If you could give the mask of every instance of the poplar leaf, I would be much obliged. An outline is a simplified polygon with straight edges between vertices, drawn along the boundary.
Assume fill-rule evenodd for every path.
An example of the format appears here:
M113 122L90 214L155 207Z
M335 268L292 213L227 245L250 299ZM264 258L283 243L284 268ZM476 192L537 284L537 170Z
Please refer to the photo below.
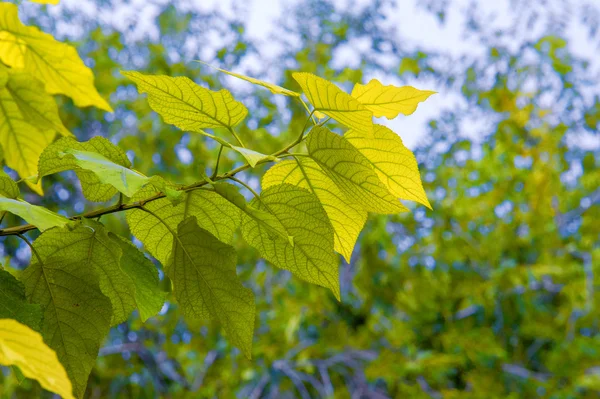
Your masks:
M288 96L296 97L300 97L300 94L277 85L254 78L250 77L240 74L228 71L211 65L205 62L197 60L197 62L201 63L228 75L241 79L256 85L264 87L270 90L274 94L280 94Z
M94 77L90 68L86 67L74 47L57 41L50 35L42 32L37 27L24 25L19 21L17 5L3 2L0 6L0 60L7 65L17 69L22 69L44 83L46 92L50 94L64 94L71 98L78 107L94 106L107 111L112 112L110 105L99 95L94 85Z
M41 206L32 205L27 202L20 200L2 197L0 197L0 211L5 211L17 215L29 223L37 227L42 231L49 229L56 226L64 226L70 220Z
M334 84L313 74L301 72L292 73L293 78L298 82L310 102L316 110L332 118L348 127L363 130L367 132L371 132L373 126L372 117L372 112L366 108L354 98L340 89Z
M126 217L131 231L144 245L147 251L164 265L167 265L173 246L173 238L165 222L171 230L176 230L179 223L191 216L196 217L198 225L207 230L221 241L231 244L235 230L240 224L240 210L217 193L212 191L198 189L185 193L184 198L179 204L175 205L167 198L163 198L146 203L144 207L157 215L160 219L140 209L134 209L127 212ZM139 201L150 197L161 190L150 184L132 197L130 201Z
M118 192L112 185L103 183L97 175L92 171L83 169L77 164L76 159L72 156L65 156L61 154L68 150L74 150L94 152L102 155L111 161L126 168L131 167L131 164L124 151L119 148L103 137L94 137L86 142L79 142L72 138L68 137L64 137L49 145L40 156L38 167L38 173L40 177L68 170L75 170L75 171L81 182L83 193L88 200L100 202L107 201Z
M104 295L100 287L100 281L95 263L111 262L112 256L105 260L96 256L99 254L104 255L111 250L100 245L90 245L96 241L89 238L96 233L89 227L78 224L61 228L53 228L40 235L33 244L35 252L32 256L32 264L22 273L22 281L25 286L28 300L41 305L44 319L41 332L45 342L54 350L72 382L75 396L79 398L83 397L90 372L94 365L101 344L108 333L112 315L111 301Z
M240 123L246 116L248 111L244 105L233 98L230 92L224 89L217 92L201 87L186 77L171 77L163 75L145 75L134 71L120 72L136 84L140 93L147 93L150 107L162 117L166 123L172 124L183 130L196 131L203 128L233 127Z
M15 320L9 319L0 319L0 365L7 366L17 366L24 376L38 381L43 388L59 395L66 399L74 399L72 385L63 366L59 361L55 352L47 346L40 334Z
M337 252L343 255L349 263L354 246L367 218L367 213L361 207L350 200L327 175L316 162L309 158L298 158L294 160L286 160L271 167L262 178L262 184L263 190L279 184L285 183L300 187L313 193L320 201L333 227L335 240L334 247Z
M69 148L58 154L61 157L72 156L76 165L82 169L93 172L101 183L111 185L120 192L130 197L140 190L143 186L149 182L149 178L133 170L113 162L104 156L98 153Z
M234 248L220 241L207 231L199 227L194 216L190 217L179 224L170 262L166 269L167 274L173 282L175 296L184 314L189 317L203 319L211 318L216 319L223 325L230 341L244 352L247 358L251 358L251 353L255 314L255 304L253 291L242 285L236 273L236 253Z
M334 243L333 230L326 213L319 201L314 195L303 189L287 184L282 184L263 190L260 196L260 201L255 199L249 204L261 210L267 209L279 219L290 236L294 237L294 246L287 240L269 234L262 225L245 214L242 218L242 235L247 242L258 250L265 259L280 268L288 270L301 279L330 289L338 300L340 299L338 260L334 250Z
M162 291L159 286L159 278L157 269L151 261L137 248L129 241L112 233L108 233L111 240L119 246L122 251L121 264L122 270L131 278L135 288L134 295L135 301L141 318L143 322L156 315L162 308L164 304L166 296L166 292Z
M424 101L430 96L437 92L420 90L410 86L405 86L399 87L391 85L385 86L381 84L378 80L373 79L365 85L359 84L355 85L351 94L355 98L368 109L372 111L375 117L385 117L388 119L393 119L401 113L405 115L410 115L415 111L419 103Z
M365 211L386 214L393 214L407 210L389 191L380 180L368 159L355 148L344 138L323 127L314 127L309 134L307 141L307 147L310 155L347 197L361 206Z
M0 269L0 319L10 318L28 326L34 330L39 331L42 318L42 311L39 305L28 303L26 298L24 285L7 271Z
M400 199L416 201L432 209L428 200L422 184L415 156L403 143L401 138L387 127L375 124L372 136L357 130L350 130L343 136L366 157L372 165L376 173L392 194Z

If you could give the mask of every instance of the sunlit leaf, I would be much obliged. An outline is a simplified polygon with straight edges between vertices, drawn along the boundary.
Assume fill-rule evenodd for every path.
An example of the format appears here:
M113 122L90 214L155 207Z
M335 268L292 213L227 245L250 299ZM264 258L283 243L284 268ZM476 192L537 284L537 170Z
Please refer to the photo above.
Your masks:
M82 61L74 47L57 41L50 35L42 32L36 27L23 25L18 18L18 10L16 4L2 3L0 7L0 60L11 67L23 70L44 83L46 91L51 94L63 94L71 97L77 106L83 107L92 105L104 110L112 112L110 105L99 95L94 85L94 77L92 72Z
M17 366L26 377L37 380L44 389L60 395L65 399L74 399L72 385L63 366L59 361L55 352L46 345L41 335L25 325L11 319L0 319L0 365L9 366Z
M373 113L366 108L354 98L341 90L334 84L324 79L309 73L297 72L292 75L302 88L308 99L316 110L332 118L348 127L363 130L367 132L371 132L373 124L372 119Z
M405 115L410 115L415 111L419 103L424 101L430 96L437 92L420 90L410 86L397 87L392 85L384 86L378 80L374 79L365 85L357 83L353 88L352 95L355 98L368 109L372 111L375 117L381 117L385 116L388 119L393 119L401 113Z
M338 135L323 127L316 127L311 130L307 140L307 146L310 155L347 197L361 206L365 211L386 214L393 214L407 210L389 191L380 180L368 159L343 137Z
M305 189L315 194L323 206L333 226L335 242L335 250L343 255L348 262L359 234L362 229L367 218L367 213L359 206L351 201L324 172L315 161L308 158L300 157L295 160L286 160L271 167L262 178L262 184L263 190L285 182Z
M251 353L255 314L255 304L253 291L242 285L236 273L236 253L234 248L220 241L206 230L198 227L195 217L190 217L179 224L172 254L172 259L165 270L173 282L175 296L184 314L189 317L203 319L210 318L217 319L224 327L229 340L242 350L247 357L251 359Z
M416 201L432 209L424 191L415 156L403 143L398 135L385 126L375 125L372 135L356 130L350 130L343 136L370 161L376 173L392 194L400 199Z
M258 209L267 210L279 219L290 235L294 240L294 245L279 236L272 235L260 224L254 219L244 214L242 218L242 233L244 238L249 244L258 249L262 256L277 267L288 270L301 279L330 289L338 300L340 299L338 260L334 250L334 243L333 230L326 213L317 198L306 190L287 184L282 184L263 190L260 196L260 200L254 199L250 204Z
M81 182L83 192L87 199L100 202L106 201L115 195L117 191L112 185L103 183L95 172L80 168L73 156L64 156L66 150L77 150L97 153L102 155L111 161L126 168L131 167L131 164L124 151L119 148L103 137L94 137L86 142L79 142L69 137L65 137L58 140L45 148L39 159L38 173L40 177L68 170L75 170Z
M0 197L0 211L5 211L16 215L22 218L29 223L37 227L43 231L56 226L63 226L70 221L68 219L49 210L44 207L30 204L24 201L10 198Z
M172 77L161 75L145 75L134 71L120 72L137 84L139 92L148 94L148 101L152 109L162 116L165 122L173 124L183 130L197 131L203 128L216 128L220 127L231 128L241 122L246 116L248 112L245 106L233 98L230 92L224 89L217 92L199 86L187 77Z
M270 90L274 94L280 94L295 97L301 96L296 92L289 90L277 85L257 79L240 74L228 71L211 65L202 61L197 61L212 68L229 75L246 81L266 88Z

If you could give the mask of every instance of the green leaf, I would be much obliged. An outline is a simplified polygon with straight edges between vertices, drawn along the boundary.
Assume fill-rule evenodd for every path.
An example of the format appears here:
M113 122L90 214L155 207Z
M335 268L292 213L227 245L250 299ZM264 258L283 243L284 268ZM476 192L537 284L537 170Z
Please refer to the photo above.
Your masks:
M70 220L43 207L30 204L24 201L2 197L0 197L0 211L5 211L16 215L22 218L29 223L37 227L43 231L56 226L64 226Z
M307 146L310 155L348 198L352 199L366 211L384 214L393 214L407 210L389 191L380 180L368 159L355 148L344 138L323 127L316 127L311 130L307 140Z
M229 184L219 183L213 185L215 191L237 207L247 216L263 227L268 234L273 237L278 236L283 239L288 241L293 246L294 244L293 237L289 236L287 231L285 228L275 215L267 211L260 210L248 204L243 196L238 191L235 187Z
M260 224L254 219L244 214L242 218L242 233L245 240L259 251L264 258L276 266L289 271L304 280L330 289L339 301L340 297L338 259L334 251L334 243L333 230L326 213L319 201L314 195L303 189L287 184L282 184L263 190L260 196L260 201L253 199L250 204L263 211L267 209L282 223L289 235L294 237L294 246L287 240L272 235Z
M110 239L117 244L122 250L121 265L122 270L129 275L132 280L135 287L135 291L134 295L136 304L143 322L154 316L160 311L164 304L167 293L160 289L158 271L151 261L138 249L132 243L120 236L110 233L109 234Z
M4 80L5 85L0 85L0 144L4 151L6 164L13 169L23 178L35 175L38 160L43 150L55 138L55 129L49 127L31 115L30 108L38 109L40 115L46 115L46 111L53 106L56 111L56 105L51 97L44 92L35 79L25 79L17 78L23 74L14 75L8 72L6 68L0 67L0 80ZM38 193L42 194L41 187L26 180L28 185ZM0 7L0 21L2 8L9 4L3 3ZM0 50L2 46L2 34L0 30Z
M292 74L293 78L299 83L311 104L314 106L315 110L321 112L348 127L371 132L373 127L372 116L372 112L366 108L351 96L341 90L334 84L324 79L309 73L297 72Z
M40 304L44 312L44 321L42 327L42 335L50 347L56 351L58 358L65 368L74 386L74 392L77 397L83 398L89 374L94 365L101 344L108 333L112 314L111 309L111 302L101 291L96 263L111 262L112 256L108 256L106 260L96 255L104 256L113 252L101 244L91 245L97 241L89 238L96 233L92 228L78 224L74 227L54 228L42 233L33 244L35 252L32 256L32 264L23 272L22 279L29 301ZM105 274L104 281L110 276Z
M22 69L45 84L45 91L51 94L63 94L71 97L78 107L93 106L112 112L110 105L99 95L94 85L94 77L92 72L82 61L74 47L57 41L50 35L42 32L36 27L23 25L19 20L17 5L3 2L0 6L0 60L7 65L17 69Z
M397 87L392 85L384 86L377 79L372 79L368 84L364 85L357 83L354 87L351 95L355 98L368 109L372 111L375 117L381 117L385 116L388 119L393 119L401 113L405 115L410 115L415 111L419 103L424 101L430 96L437 92L419 90L411 86L407 86Z
M270 90L274 94L280 94L294 97L298 97L301 95L299 93L289 90L277 85L257 79L240 74L228 71L211 65L202 61L196 61L219 71L229 75L266 88Z
M120 192L130 197L140 190L143 186L149 182L149 178L135 171L121 165L113 162L104 156L98 153L69 148L58 154L63 157L72 156L76 165L81 168L93 172L101 183L108 184L112 186Z
M229 339L250 359L255 316L254 292L242 285L236 273L236 253L234 248L220 241L207 231L198 226L195 217L190 217L179 224L172 254L172 259L165 271L173 282L175 296L184 314L189 317L203 319L210 318L217 319L224 327Z
M65 399L74 399L72 385L63 366L59 361L55 352L46 345L41 335L28 327L12 319L0 319L0 365L9 366L18 366L25 376L36 380L45 389L61 396Z
M7 271L0 269L0 319L4 319L8 318L13 319L28 326L34 330L39 331L42 318L42 311L39 305L35 304L29 304L26 299L25 290L23 284Z
M217 92L199 86L187 77L172 77L161 75L146 75L133 71L121 71L123 75L135 82L140 93L147 93L150 107L163 117L164 121L174 125L183 130L196 131L203 128L233 127L240 123L246 116L248 111L242 103L235 101L230 92L224 89Z
M126 168L130 168L131 164L124 151L119 148L103 137L94 137L86 142L79 142L72 138L68 137L64 137L49 145L43 152L39 158L38 173L40 177L68 170L75 170L81 182L83 192L86 198L91 201L103 202L108 200L116 194L117 190L111 184L104 184L94 172L82 169L78 165L75 158L71 156L61 156L61 154L68 150L75 150L92 152L97 153L102 155L111 161Z
M20 195L20 191L16 182L11 178L5 172L0 169L0 196L15 199Z
M214 235L221 241L228 243L232 242L234 232L240 224L240 210L217 193L211 191L198 189L186 193L182 202L174 206L168 198L163 198L146 203L144 207L160 217L172 230L176 230L180 222L191 216L195 216L199 225ZM173 244L173 238L169 231L159 219L141 209L134 209L127 212L126 217L132 233L143 243L146 250L163 264L167 265ZM160 189L150 184L132 197L131 201L139 201L155 195Z
M335 243L333 248L349 262L354 246L367 218L367 212L348 198L327 175L316 162L308 158L300 158L293 160L286 160L271 167L262 178L262 189L285 183L303 188L313 193L320 201L333 227Z
M267 155L245 148L231 145L230 147L242 155L246 160L250 166L255 167L259 163L265 161L276 161L279 159L271 155Z
M380 179L393 195L401 199L415 201L431 208L422 184L415 156L403 143L399 136L385 126L375 125L372 136L360 131L354 130L346 132L345 138L369 160Z

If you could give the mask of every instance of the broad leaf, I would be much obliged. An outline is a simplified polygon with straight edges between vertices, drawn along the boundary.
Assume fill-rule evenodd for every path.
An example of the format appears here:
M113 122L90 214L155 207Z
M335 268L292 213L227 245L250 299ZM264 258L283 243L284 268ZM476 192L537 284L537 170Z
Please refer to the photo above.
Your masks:
M79 142L72 138L68 137L64 137L49 145L43 152L40 157L38 168L39 177L41 177L68 170L75 170L81 182L83 192L86 198L92 201L102 202L108 200L116 194L117 190L111 184L104 184L94 172L82 169L77 163L73 156L64 156L65 151L70 150L75 150L92 152L100 154L115 163L127 168L131 167L131 164L125 153L119 148L103 137L94 137L86 142Z
M163 198L146 203L144 207L155 214L159 219L151 214L139 209L134 209L127 212L126 216L131 232L143 243L146 250L164 265L168 263L173 244L173 237L164 223L168 225L170 229L176 230L180 222L191 216L196 216L199 226L207 230L221 241L231 243L235 231L240 224L240 210L235 206L215 192L199 189L186 193L182 202L174 206L168 198ZM161 190L150 183L134 196L130 201L138 201L151 197Z
M340 89L334 84L324 79L309 73L297 72L291 76L299 83L311 104L314 106L315 110L321 112L348 127L363 130L367 132L371 132L373 124L372 119L372 112L366 108L355 99Z
M197 61L212 68L229 75L266 88L270 90L274 94L280 94L288 96L299 97L300 95L299 93L289 90L277 85L257 79L240 74L228 71L211 65L202 61Z
M375 125L372 136L357 130L348 131L345 135L346 139L370 161L380 179L393 195L401 199L416 201L432 209L424 190L420 176L416 159L413 153L405 146L399 136L385 126Z
M333 226L335 242L334 248L339 253L349 262L358 236L367 218L367 213L359 206L351 201L324 172L315 161L308 158L299 158L295 160L286 160L271 167L262 178L262 188L266 189L279 184L286 183L303 188L315 194L323 206Z
M236 206L248 217L252 219L263 228L272 237L278 236L287 241L293 246L294 244L293 237L289 236L287 231L285 228L276 216L268 211L261 210L248 204L245 199L234 186L227 184L219 183L213 185L216 192Z
M253 199L251 205L263 210L268 210L280 220L290 236L294 238L294 246L287 240L271 234L260 224L254 219L246 215L242 216L242 233L245 240L259 251L264 258L276 266L289 271L304 280L330 289L339 301L340 297L338 259L334 251L334 243L333 230L326 213L319 201L314 195L303 189L287 184L282 184L263 190L260 196L261 200Z
M135 171L113 162L104 156L98 153L68 148L58 155L64 157L72 156L75 163L79 168L93 172L101 183L111 185L120 192L130 197L140 190L143 186L149 182L149 178Z
M217 319L224 327L228 337L250 359L255 315L255 304L253 291L242 285L236 273L236 253L234 248L220 241L206 230L198 227L195 217L190 217L179 224L172 254L172 259L166 269L167 274L173 282L175 296L184 314L189 317L203 319L210 318Z
M375 117L385 117L388 119L393 119L401 113L405 115L410 115L415 111L419 103L424 101L435 92L419 90L411 86L407 86L397 87L392 85L384 86L378 80L374 79L365 85L357 84L354 87L351 95L355 98L368 109L372 111Z
M134 71L122 72L123 75L135 82L140 93L147 93L149 103L152 109L162 116L165 122L173 124L183 130L196 131L203 128L216 128L220 127L231 128L241 122L246 116L248 111L244 105L233 98L230 92L224 89L217 92L199 86L187 77L172 77L161 75L145 75Z
M35 252L32 256L32 263L23 273L22 278L29 302L41 304L44 314L44 320L41 333L44 339L56 353L72 381L75 395L82 399L85 390L89 374L94 364L101 344L108 333L112 316L111 302L102 292L95 263L110 262L111 256L106 260L97 257L106 255L112 251L101 244L91 246L95 241L89 238L96 233L90 228L79 224L74 227L57 228L51 229L40 235L34 243Z
M17 366L25 377L37 380L43 388L60 395L65 399L74 399L72 385L63 366L57 358L57 354L45 344L41 335L25 325L11 319L0 319L0 365L7 366Z
M30 109L36 109L39 115L46 115L45 111L52 107L56 108L54 101L43 89L35 79L22 79L23 74L10 74L5 67L0 67L0 80L5 80L5 85L0 85L0 146L2 146L5 157L6 164L17 172L23 178L35 175L38 160L43 150L54 138L56 129L50 128L31 115ZM28 185L38 193L42 193L40 186L27 181ZM0 12L7 3L0 4ZM0 32L0 49L2 45L2 36Z
M307 146L310 155L348 198L354 201L367 211L384 214L393 214L407 210L389 191L380 180L368 159L355 148L344 138L323 127L316 127L311 130L307 140Z
M14 199L18 197L20 193L20 191L16 182L2 170L0 168L0 196Z
M109 233L110 239L122 249L121 266L122 270L129 275L132 280L135 287L134 297L141 318L144 322L151 317L155 316L161 309L164 304L166 296L166 292L162 291L159 286L159 278L157 269L149 259L138 249L130 242L122 237Z
M63 226L70 221L68 219L49 210L44 207L30 204L25 201L2 197L0 197L0 211L5 211L16 215L22 218L29 223L37 227L43 231L56 226Z
M42 318L42 311L39 305L28 303L26 298L24 285L7 271L0 269L0 319L4 319L8 318L17 320L19 322L28 326L34 330L39 331Z
M94 85L94 77L92 72L82 61L74 47L57 41L50 35L42 32L36 27L23 25L19 20L17 6L10 3L0 3L0 60L11 67L23 70L44 83L46 91L51 94L63 94L71 97L77 106L83 107L92 105L107 111L112 112L110 105L99 95Z

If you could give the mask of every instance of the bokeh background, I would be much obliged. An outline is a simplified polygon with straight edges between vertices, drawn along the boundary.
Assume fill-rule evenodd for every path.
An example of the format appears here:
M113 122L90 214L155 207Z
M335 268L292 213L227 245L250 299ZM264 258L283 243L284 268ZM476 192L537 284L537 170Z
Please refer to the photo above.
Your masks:
M127 149L135 169L186 184L199 179L216 155L217 147L199 135L185 134L162 122L118 71L132 69L158 74L185 75L210 88L226 87L251 110L241 136L250 147L268 154L296 135L305 119L305 110L286 98L219 74L194 59L298 89L289 72L303 70L330 79L349 91L354 83L377 78L386 84L409 85L438 92L409 117L378 121L391 127L415 153L433 210L410 204L412 212L392 217L371 216L349 264L340 259L342 301L338 303L328 291L302 282L260 260L256 251L238 238L239 272L245 284L256 292L258 310L253 359L248 360L226 340L216 323L183 321L173 303L165 306L159 315L144 324L136 317L112 330L89 381L89 398L541 398L600 398L600 134L600 2L596 0L422 0L302 1L236 0L124 1L62 0L59 6L42 6L24 1L19 7L24 22L36 24L59 39L73 42L96 75L96 86L115 108L115 114L74 107L69 99L59 98L62 119L81 142L99 134ZM75 174L64 173L45 180L46 198L26 193L27 200L69 215L102 206L84 201ZM18 382L8 369L0 371L0 397L48 397L33 381ZM3 263L21 269L29 263L30 252L17 238L7 237L0 245ZM117 233L129 235L121 215L109 215L101 220ZM242 177L258 189L263 168ZM242 162L233 153L224 168ZM20 223L8 216L4 224Z

